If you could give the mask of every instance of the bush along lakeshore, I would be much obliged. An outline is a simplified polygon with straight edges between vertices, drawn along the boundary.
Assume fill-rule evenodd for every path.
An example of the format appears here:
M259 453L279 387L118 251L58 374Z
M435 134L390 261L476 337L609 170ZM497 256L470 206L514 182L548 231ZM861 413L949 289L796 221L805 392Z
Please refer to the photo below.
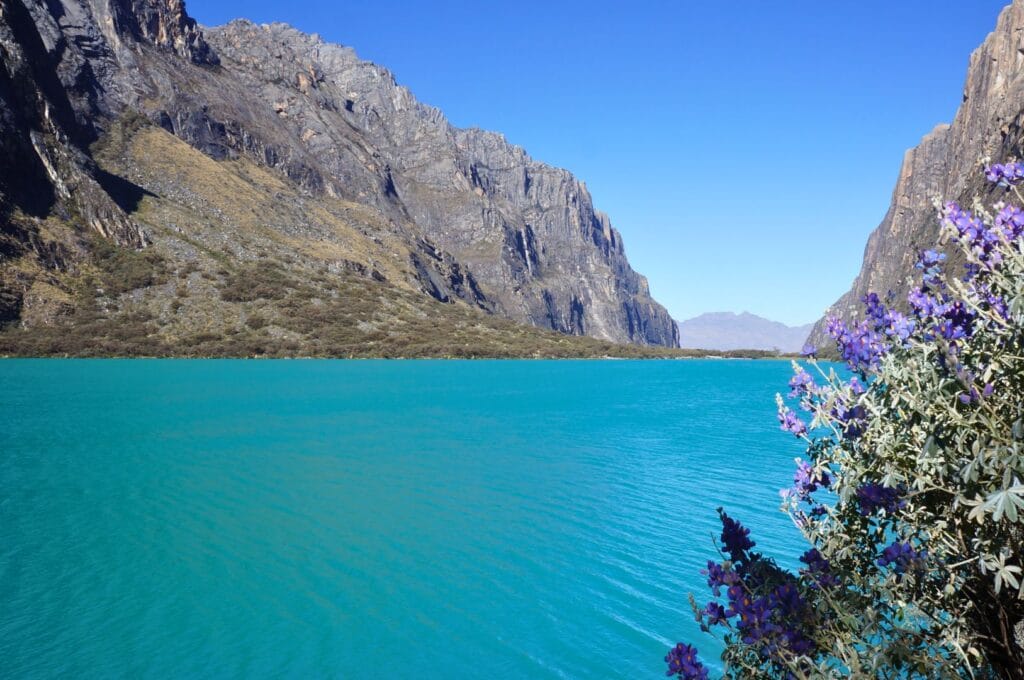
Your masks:
M689 597L701 629L723 637L724 677L815 678L1024 678L1024 313L1024 212L1016 205L997 203L990 211L978 204L970 211L948 202L940 211L947 252L925 251L917 264L919 283L903 302L867 294L864 320L850 325L831 318L828 329L852 375L847 380L808 355L808 370L795 364L789 395L807 415L801 416L778 397L781 428L807 441L806 460L798 459L793 487L782 492L783 505L810 544L795 575L757 551L747 529L721 509L720 559L707 561L706 576L713 598L704 605ZM669 677L708 678L708 670L692 645L679 643L666 656ZM986 177L1020 201L1024 164L1012 163L988 167ZM963 261L963 271L953 271L951 261Z

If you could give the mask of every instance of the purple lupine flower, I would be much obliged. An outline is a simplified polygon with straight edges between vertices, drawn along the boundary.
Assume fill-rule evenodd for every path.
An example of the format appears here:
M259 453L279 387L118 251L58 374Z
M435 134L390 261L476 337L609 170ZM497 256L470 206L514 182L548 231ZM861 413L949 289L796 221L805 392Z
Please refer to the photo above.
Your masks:
M698 650L687 644L680 643L669 650L665 660L668 665L666 676L677 676L682 680L708 680L708 671L698 659Z
M1015 241L1024 234L1024 210L1017 206L1013 205L1006 205L1000 211L994 219L994 226L998 228L1007 241Z
M738 586L729 589L729 605L725 612L727 618L737 617L735 625L742 641L746 644L756 646L761 658L777 660L789 657L793 654L806 654L814 649L814 645L805 632L808 613L806 602L793 582L785 582L775 587L767 596L757 596Z
M1002 254L998 247L1002 241L1020 232L1020 223L1023 218L1015 212L1000 213L1003 217L989 229L983 221L964 210L954 203L948 203L943 219L955 229L962 244L969 249L977 260L977 268L968 269L968 278L973 279L985 271L998 266L1002 261Z
M801 570L801 574L806 576L812 580L815 587L824 588L832 587L839 584L838 578L831 571L831 564L816 548L812 548L807 551L798 559L808 566Z
M782 407L778 413L778 417L781 429L792 433L798 437L807 434L807 428L805 423L790 409L786 407Z
M892 513L905 507L906 502L902 497L905 493L905 489L889 487L876 483L868 483L859 487L856 491L856 495L861 515L867 516L879 510L883 510L888 513Z
M801 355L808 358L816 358L817 354L817 349L813 343L808 342L804 344L801 351Z
M700 571L707 576L707 582L713 593L717 598L720 594L720 590L723 586L727 588L737 583L739 578L736 572L722 564L717 563L712 561L708 561L706 569Z
M898 311L890 310L886 316L886 324L883 329L886 335L899 340L904 344L910 338L916 326L914 320L909 318Z
M866 320L850 328L837 319L838 323L830 324L830 329L836 342L841 357L851 369L865 373L878 369L882 358L890 349L889 345L884 342L883 336L871 328Z
M884 320L887 310L886 306L883 304L876 293L870 292L861 299L864 304L866 316L875 321L875 327L877 328L884 324Z
M929 249L922 251L918 262L915 267L922 270L941 265L947 258L946 254Z
M942 264L946 259L946 254L930 250L926 250L921 253L919 260L916 264L916 268L923 270L922 280L925 287L932 288L942 288Z
M797 469L794 475L794 482L793 491L799 498L803 499L820 488L828 486L831 482L829 475L825 472L816 472L813 466L806 462L797 460Z
M972 335L977 314L959 299L943 306L940 319L933 327L934 334L952 342L966 338Z
M886 567L892 564L897 574L903 574L910 570L922 569L927 558L927 551L918 551L913 548L910 543L897 541L885 548L882 553L882 557L877 562L880 567Z
M842 429L843 438L850 440L860 437L866 427L867 421L867 412L864 406L858 404L851 407L846 404L844 400L840 399L835 404L831 410L831 415L833 419Z
M910 337L915 327L914 321L897 311L889 308L883 304L877 294L869 293L862 298L865 305L866 320L870 321L875 332L882 333L891 338L898 338L902 344ZM891 290L887 297L895 296Z
M963 328L954 324L951 320L945 320L935 325L934 330L939 336L951 341L955 341L967 337Z
M730 611L732 616L738 616L737 628L744 643L751 645L759 643L780 630L778 626L772 622L768 598L764 597L755 598L746 593L742 593L730 602Z
M859 396L864 394L866 390L862 383L861 383L856 376L851 377L849 382L849 386L854 395Z
M718 509L723 528L720 538L726 553L730 556L732 562L743 562L747 556L747 551L755 546L755 542L749 538L749 530L727 515L724 510Z
M706 606L702 612L703 615L707 617L707 625L711 626L721 624L727 622L726 612L725 608L719 603L711 600Z
M1024 182L1024 164L1013 162L1009 162L1004 164L994 164L985 168L985 175L987 180L1000 186L1005 187L1017 186Z
M969 211L963 209L954 200L945 205L943 213L943 220L954 228L961 238L965 238L972 243L978 240L985 230L985 226L981 219L976 217Z
M979 403L982 399L990 396L994 391L994 385L990 382L985 384L980 393L975 385L976 377L973 373L965 370L959 370L957 373L958 377L965 386L967 391L960 394L958 398L963 404L968 405L974 403Z
M792 653L798 655L809 655L815 651L816 646L813 641L797 631L785 631L784 636L787 646Z
M990 309L997 314L1003 319L1009 321L1011 317L1008 304L1004 298L998 295L989 293L984 297Z
M918 287L911 290L908 296L908 301L918 320L941 315L946 307L946 302L928 294L923 288Z
M783 619L791 617L802 612L806 605L796 586L790 582L786 582L777 587L769 596L769 607L782 617Z
M842 319L837 316L832 315L827 318L826 323L826 329L830 336L835 339L847 332L846 324Z
M816 389L815 383L811 375L805 371L802 367L797 366L793 375L788 384L790 388L789 397L796 398L813 394Z

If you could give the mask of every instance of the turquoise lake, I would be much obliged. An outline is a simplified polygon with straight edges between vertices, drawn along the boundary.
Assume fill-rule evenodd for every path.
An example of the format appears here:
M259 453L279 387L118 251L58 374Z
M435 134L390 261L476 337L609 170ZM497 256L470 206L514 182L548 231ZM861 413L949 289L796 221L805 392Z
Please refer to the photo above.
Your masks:
M705 659L715 662L720 649L696 627L686 597L691 591L704 602L709 592L699 571L713 553L719 504L750 527L759 549L791 567L804 547L797 531L779 508L778 490L789 484L800 443L778 429L773 395L785 391L791 368L786 361L154 361L3 360L0 371L0 678L318 678L604 678L664 677L663 654L677 640L693 641Z

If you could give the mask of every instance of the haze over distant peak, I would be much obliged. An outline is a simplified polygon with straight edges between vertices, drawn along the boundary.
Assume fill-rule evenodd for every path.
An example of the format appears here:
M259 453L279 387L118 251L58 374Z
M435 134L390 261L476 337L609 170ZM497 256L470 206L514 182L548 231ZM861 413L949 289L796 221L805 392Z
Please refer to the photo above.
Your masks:
M739 313L727 312L710 312L678 323L681 348L724 350L749 349L778 350L784 352L800 352L814 324L809 324L793 327L746 312Z

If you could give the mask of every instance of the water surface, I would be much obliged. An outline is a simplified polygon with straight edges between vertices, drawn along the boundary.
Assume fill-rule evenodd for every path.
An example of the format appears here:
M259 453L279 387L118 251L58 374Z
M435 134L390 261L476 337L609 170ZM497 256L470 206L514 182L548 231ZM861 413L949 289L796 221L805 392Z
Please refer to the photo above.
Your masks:
M790 482L797 442L777 429L772 398L785 387L790 367L782 361L146 361L6 360L0 364L0 674L10 678L428 677L662 677L666 647L678 639L694 640L705 657L719 651L695 626L685 595L708 596L698 571L713 552L717 505L725 505L752 528L759 547L791 564L800 544L797 532L778 508L777 490Z

